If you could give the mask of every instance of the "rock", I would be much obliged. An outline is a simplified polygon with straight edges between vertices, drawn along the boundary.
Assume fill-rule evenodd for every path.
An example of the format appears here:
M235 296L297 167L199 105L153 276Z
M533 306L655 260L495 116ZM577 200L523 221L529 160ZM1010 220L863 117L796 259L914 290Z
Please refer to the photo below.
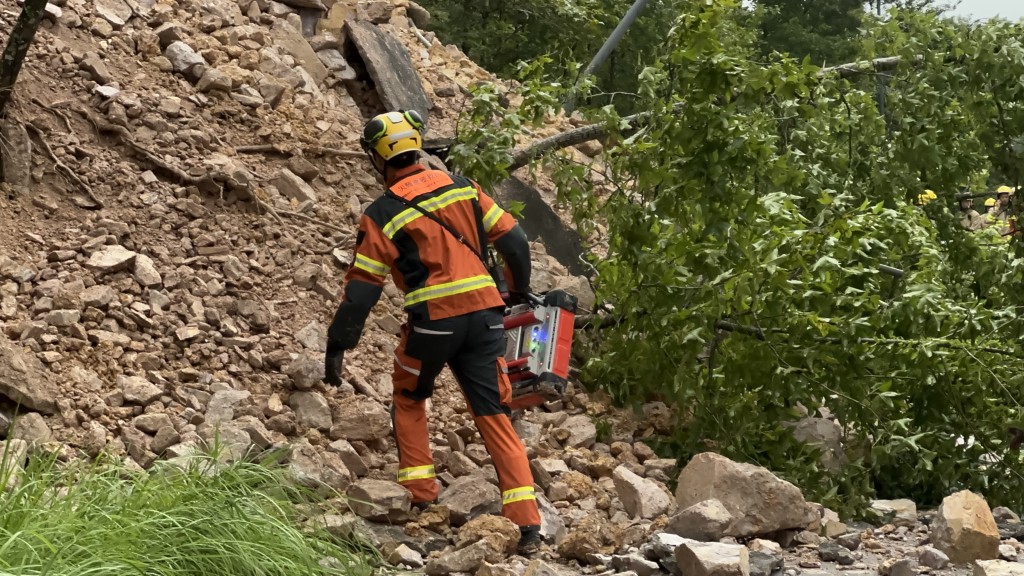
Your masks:
M317 178L320 174L319 169L308 160L302 156L295 156L289 158L287 165L289 170L307 182L311 182Z
M121 0L94 0L95 14L108 22L116 29L120 30L133 15L132 9L125 3Z
M559 512L543 494L536 494L539 511L541 516L541 524L540 533L545 542L558 545L565 537L567 533L566 525Z
M820 450L820 463L827 471L838 472L848 462L842 444L842 428L837 422L824 418L812 418L808 417L789 425L793 436L797 441Z
M131 376L120 376L118 379L118 385L122 392L125 402L145 406L160 398L163 394L163 389L151 383L144 378Z
M242 402L251 398L251 393L246 390L219 390L212 395L207 404L205 419L207 423L214 425L225 422L229 422L234 419L234 409Z
M326 352L326 329L320 322L313 320L295 334L295 339L306 349L320 353L316 355L312 355L322 366L323 360L322 353Z
M860 533L849 533L836 538L835 541L840 545L852 551L856 551L860 547L862 538Z
M368 474L369 470L362 458L347 440L341 440L332 441L328 447L330 451L337 453L345 465L352 473L358 477L364 476Z
M573 558L586 563L590 554L610 554L618 547L622 540L621 529L595 514L588 514L583 519L576 522L565 538L558 546L558 554L564 558Z
M291 377L291 381L294 387L298 390L308 390L325 378L325 371L323 355L321 354L305 351L288 366L286 373Z
M590 448L596 442L597 434L596 426L586 414L568 417L560 427L569 431L569 437L565 442L565 446L577 448Z
M466 476L458 479L441 492L438 502L450 510L452 524L459 526L483 514L498 514L501 510L501 496L498 488L480 476Z
M710 499L693 505L670 517L664 531L689 539L701 541L717 541L726 535L734 519L732 515L721 502L715 499Z
M1024 576L1024 563L1013 562L1009 562L1001 560L977 560L974 564L974 576Z
M173 424L169 416L163 413L151 413L138 416L133 419L133 425L140 430L146 433L153 434L164 428L171 427L173 430Z
M216 68L210 67L205 70L196 85L197 89L202 92L230 92L233 86L231 76Z
M306 201L317 202L317 197L315 192L310 185L297 175L287 168L282 168L273 182L278 189L285 197L296 200L300 203Z
M23 440L28 443L30 449L35 449L52 440L52 432L41 414L34 412L26 412L15 419L13 430L11 438Z
M292 394L289 399L289 405L294 411L299 424L305 427L328 431L332 425L332 414L326 399L318 392L299 391Z
M1000 506L992 509L993 516L997 524L1013 524L1020 523L1020 518L1017 514L1007 507Z
M414 65L403 43L393 35L369 22L348 20L343 27L347 38L353 42L361 57L380 97L385 110L416 110L423 114L432 109L433 104L427 95Z
M563 574L552 566L540 559L534 559L527 566L525 572L522 573L522 576L560 576ZM519 572L517 570L516 574L518 576Z
M616 490L627 514L634 518L652 519L665 513L672 503L670 495L653 481L636 475L624 466L619 466L613 470L612 476Z
M102 85L109 84L113 79L102 58L96 53L91 51L86 52L78 67L90 74L93 80Z
M81 312L78 310L53 310L44 317L44 320L48 325L58 327L68 327L78 322L81 317Z
M195 82L202 76L206 69L207 64L204 58L193 50L189 45L181 41L176 41L168 45L163 55L169 59L174 71L180 73L191 81Z
M1018 554L1017 549L1013 545L1007 544L1001 544L998 550L1000 559L1010 561L1016 561Z
M16 345L0 332L0 395L25 408L49 415L57 413L57 398L58 390L50 374L34 355Z
M785 564L782 556L771 553L750 550L749 554L749 562L750 576L772 576L781 573Z
M134 265L134 277L139 284L145 287L159 286L163 282L162 277L156 267L154 262L150 257L143 254L137 254Z
M94 252L84 265L101 273L111 273L120 271L126 269L132 265L137 257L137 253L129 250L119 245L111 245Z
M898 526L910 526L916 524L918 520L916 506L913 501L906 499L900 499L896 500L872 500L869 511L877 516L883 521L892 523Z
M419 568L423 567L423 556L418 552L410 548L404 544L401 544L388 555L387 561L394 565L403 565L410 568Z
M917 576L917 564L913 559L905 558L901 559L893 558L889 558L879 566L878 571L881 576Z
M417 27L424 29L429 28L431 20L431 15L427 10L417 3L411 0L410 0L406 9L409 17Z
M331 440L345 439L351 441L369 441L381 439L387 437L391 431L391 418L389 412L379 403L372 399L360 396L355 396L340 400L335 408L334 417L334 425L329 432Z
M331 48L318 51L316 54L327 70L334 72L341 72L349 69L350 67L347 61L339 50Z
M426 565L424 571L429 576L441 576L454 573L468 573L475 572L485 561L489 556L493 556L494 552L489 542L484 539L464 548L445 552L429 560Z
M274 26L271 36L273 44L293 57L296 61L312 78L317 85L322 84L329 75L328 71L303 35L292 27L282 23Z
M941 551L931 546L924 546L919 551L918 560L921 565L934 569L942 569L948 566L950 562L949 557Z
M84 290L81 294L81 301L84 307L91 307L99 309L106 309L109 304L116 298L116 294L111 287L97 284Z
M155 434L150 444L150 449L159 456L163 455L171 447L180 443L181 439L180 434L172 427L168 426L159 429Z
M825 542L819 545L818 552L821 560L827 562L835 562L843 566L848 566L854 564L856 560L851 551L836 542Z
M739 545L717 543L705 543L688 540L682 543L675 551L677 564L682 573L687 576L749 576L749 553L746 547Z
M654 576L661 573L659 565L637 554L613 555L611 564L615 570L621 571L621 573L632 573L638 576Z
M752 465L736 463L720 455L712 453L702 453L694 457L681 472L677 481L676 501L679 507L684 509L703 501L711 499L718 499L734 518L727 535L738 537L755 536L790 529L803 529L818 517L817 513L804 499L799 489L790 483L780 479L764 468Z
M412 499L411 493L399 484L391 481L368 479L362 479L352 484L347 491L347 505L355 514L373 521L386 522L402 522L408 518Z
M487 558L489 562L500 562L504 557L515 553L520 536L520 528L510 520L502 516L492 515L481 515L469 521L459 529L455 544L459 549L481 540L487 540L496 554Z
M946 497L940 506L931 527L931 541L934 546L948 555L953 563L968 563L975 560L997 559L1000 540L999 533L988 505L984 498L969 491L961 491Z
M32 154L32 143L24 125L9 118L0 120L0 135L3 139L4 145L4 152L1 157L3 169L4 181L18 188L26 188L31 184Z

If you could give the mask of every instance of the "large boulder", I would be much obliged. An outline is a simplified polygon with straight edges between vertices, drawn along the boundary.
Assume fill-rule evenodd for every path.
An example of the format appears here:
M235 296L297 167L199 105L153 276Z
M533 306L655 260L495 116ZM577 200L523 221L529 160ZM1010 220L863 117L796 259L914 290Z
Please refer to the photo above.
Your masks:
M399 484L390 481L370 479L362 479L349 486L347 493L347 503L350 509L358 515L373 521L383 521L399 522L408 519L411 504L411 493Z
M804 529L818 517L816 511L805 500L799 488L777 477L765 468L748 464L736 463L716 453L702 453L694 457L680 473L677 483L676 498L679 509L684 509L706 500L717 499L735 519L726 535L738 537L757 536L788 529Z
M896 500L874 500L870 503L869 512L878 517L879 521L890 522L898 526L910 526L918 522L916 505L912 500L906 499L898 499Z
M977 560L987 560L999 558L1000 536L993 516L987 503L983 497L965 490L946 497L939 508L932 526L931 539L934 546L945 553L953 563L967 563Z
M1024 563L1014 562L1010 562L1002 560L977 560L974 565L974 576L1024 576Z

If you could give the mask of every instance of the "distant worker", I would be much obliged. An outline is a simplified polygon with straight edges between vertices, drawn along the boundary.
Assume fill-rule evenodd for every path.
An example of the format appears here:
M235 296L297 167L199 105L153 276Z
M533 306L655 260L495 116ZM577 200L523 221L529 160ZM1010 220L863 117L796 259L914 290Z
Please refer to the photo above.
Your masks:
M1003 185L998 188L996 192L996 201L987 214L989 225L997 226L1001 235L1009 233L1011 229L1010 223L1011 209L1011 196L1015 189L1009 186Z
M460 175L427 168L417 162L422 145L423 120L416 111L398 111L378 115L365 124L360 143L387 186L384 194L369 205L360 219L353 267L347 272L343 299L328 330L325 382L340 385L343 353L357 346L366 318L379 298L389 273L405 296L404 306L409 320L401 329L401 342L395 352L392 413L399 458L398 482L411 492L414 505L422 509L437 500L439 489L429 439L426 400L432 396L436 378L447 363L459 383L496 471L502 493L503 514L520 527L519 553L527 556L539 550L541 520L526 452L510 421L511 388L504 359L505 347L503 311L506 304L484 260L488 242L494 245L506 261L511 278L510 302L519 302L529 290L531 267L528 240L514 218L493 201L477 183Z
M916 199L915 205L920 206L924 206L938 198L937 194L933 191L929 189L925 189L923 193L919 194Z
M984 218L973 206L973 200L970 198L961 198L959 204L962 217L960 223L962 227L968 230L973 231L981 229L984 225Z

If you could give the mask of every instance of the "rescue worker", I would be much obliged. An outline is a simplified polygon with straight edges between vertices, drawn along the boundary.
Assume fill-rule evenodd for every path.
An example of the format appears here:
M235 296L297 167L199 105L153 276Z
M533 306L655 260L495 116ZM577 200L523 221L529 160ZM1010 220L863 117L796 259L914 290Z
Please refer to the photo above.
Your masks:
M414 505L422 510L437 499L439 491L429 440L426 401L432 396L435 379L447 363L458 381L498 475L504 515L520 527L519 553L529 555L540 549L540 517L525 447L511 425L509 404L512 392L505 364L504 301L484 261L488 242L504 257L510 276L510 303L520 302L529 290L531 268L528 241L519 225L469 178L419 165L423 119L414 111L398 111L377 115L365 125L360 143L386 184L386 192L365 210L359 224L354 262L345 279L344 295L328 331L325 382L339 385L344 350L355 348L367 317L380 296L388 274L405 294L404 306L408 315L394 359L392 416L399 454L398 482L411 492Z
M915 202L915 205L920 206L924 206L933 201L937 199L937 195L933 190L926 189L924 192L918 195Z
M1004 185L997 188L996 195L997 195L995 204L989 210L988 215L989 226L994 225L998 227L1001 235L1004 235L1009 232L1011 228L1009 220L1010 216L1010 212L1011 194L1015 191L1011 187Z
M959 202L959 206L962 216L960 223L962 227L968 230L973 231L977 230L983 227L984 219L982 215L973 207L973 200L970 198L961 198Z

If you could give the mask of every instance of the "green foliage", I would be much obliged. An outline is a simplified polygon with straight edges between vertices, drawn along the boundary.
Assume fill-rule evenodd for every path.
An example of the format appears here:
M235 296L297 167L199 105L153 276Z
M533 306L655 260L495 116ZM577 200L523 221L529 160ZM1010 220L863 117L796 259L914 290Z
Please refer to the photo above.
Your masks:
M903 10L873 24L858 46L862 57L900 56L896 71L844 78L803 61L776 57L768 65L750 60L758 45L750 33L749 13L736 2L695 2L678 17L658 60L639 74L644 121L606 142L600 195L591 180L591 167L560 161L549 166L584 235L597 221L607 226L608 255L595 260L599 298L612 304L623 321L588 336L591 356L583 377L626 403L660 399L680 408L680 431L670 445L682 459L707 449L767 466L801 485L813 498L849 512L870 496L911 497L925 505L958 488L982 489L995 504L1024 505L1024 462L1020 453L1006 451L1007 425L1024 417L1020 401L1024 391L1023 250L993 230L970 234L959 227L955 191L993 177L1019 183L1024 162L1024 32L1021 25L995 21L971 26L930 11ZM815 450L796 442L785 423L797 420L804 409L827 408L841 424L850 463L840 472L824 470ZM940 199L920 209L911 203L924 188L939 191ZM611 127L623 127L608 107L599 114ZM879 271L884 265L905 271L899 278Z
M5 485L16 480L17 484L0 495L0 574L75 576L87 574L128 575L206 576L211 574L292 576L298 574L371 575L374 570L348 546L337 542L321 530L299 529L299 505L312 502L304 492L291 486L283 469L270 463L218 463L214 457L196 456L185 470L160 462L151 472L138 472L113 464L59 463L55 460L33 459L25 473L13 473L9 465L0 479Z
M821 65L836 65L853 60L857 53L857 37L864 13L864 3L860 0L832 0L825 2L809 0L757 0L756 7L760 22L760 50L766 56L775 51L789 54L798 60L807 57L814 63Z

